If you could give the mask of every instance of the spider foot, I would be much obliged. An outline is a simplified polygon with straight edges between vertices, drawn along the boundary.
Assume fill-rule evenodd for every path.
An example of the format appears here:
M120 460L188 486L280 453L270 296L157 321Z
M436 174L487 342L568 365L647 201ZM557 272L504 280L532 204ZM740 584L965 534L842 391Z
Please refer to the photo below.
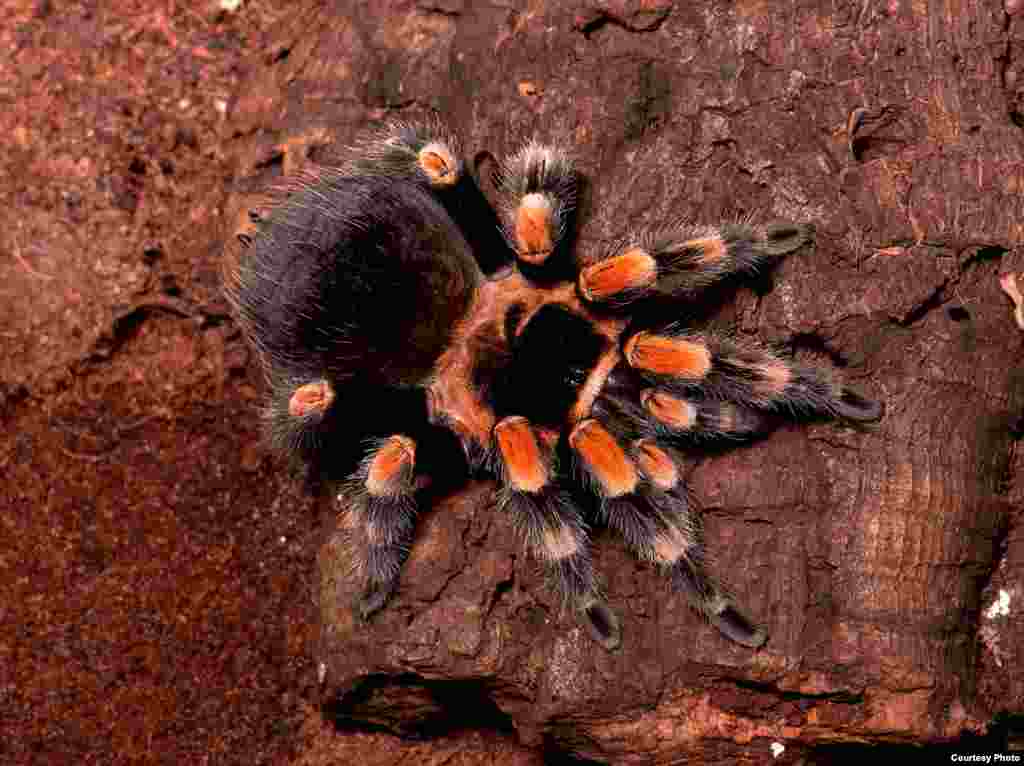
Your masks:
M845 419L856 422L876 422L884 416L885 410L884 403L866 399L854 390L844 387L841 395L835 406L836 414Z
M578 605L578 619L587 629L593 640L609 651L617 649L621 644L621 625L618 617L605 601L595 596L591 596Z
M722 634L738 644L752 648L758 648L767 642L768 632L754 623L736 606L731 597L724 593L720 586L704 571L703 561L699 555L693 558L679 561L671 570L671 580L675 589L686 594L688 598Z
M773 256L785 255L796 250L811 241L814 235L814 226L810 224L801 224L780 221L771 223L764 227L761 247L763 251Z
M367 621L385 606L397 588L397 579L386 583L374 582L367 585L355 604L355 610L361 621Z
M723 607L717 614L709 615L709 619L722 634L736 643L751 648L759 648L767 642L768 634L764 628L755 625L733 605L729 603Z

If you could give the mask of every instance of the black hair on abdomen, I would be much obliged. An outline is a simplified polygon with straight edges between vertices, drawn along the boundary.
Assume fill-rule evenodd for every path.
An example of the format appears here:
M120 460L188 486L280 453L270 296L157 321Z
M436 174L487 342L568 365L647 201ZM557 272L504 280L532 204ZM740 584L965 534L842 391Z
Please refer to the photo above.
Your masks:
M242 256L232 297L248 333L261 352L272 380L288 379L299 381L323 378L338 386L351 381L406 387L422 382L449 339L454 324L466 312L481 275L465 239L442 206L416 184L392 178L335 175L323 172L302 184L261 223L260 229Z

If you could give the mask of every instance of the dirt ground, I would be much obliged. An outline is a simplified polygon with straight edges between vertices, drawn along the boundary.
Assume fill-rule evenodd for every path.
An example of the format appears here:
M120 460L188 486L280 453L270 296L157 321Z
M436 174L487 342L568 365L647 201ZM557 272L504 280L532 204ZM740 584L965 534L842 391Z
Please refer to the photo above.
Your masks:
M268 34L296 9L288 0L249 0L233 13L211 0L68 2L2 0L0 9L0 106L0 306L0 477L0 762L7 764L253 764L536 763L526 751L479 733L416 745L379 733L339 733L320 716L310 646L316 625L311 586L320 531L313 503L259 444L260 379L220 294L220 265L224 208L233 183L229 160L221 150L236 84L266 56Z
M0 134L6 137L0 159L0 409L4 426L0 449L0 760L8 764L215 763L281 763L296 751L311 704L312 672L303 649L310 632L308 579L316 530L310 508L256 446L258 419L253 417L258 386L220 296L218 268L221 210L230 179L218 148L232 88L289 2L249 2L236 12L223 11L216 2L4 0L0 5Z

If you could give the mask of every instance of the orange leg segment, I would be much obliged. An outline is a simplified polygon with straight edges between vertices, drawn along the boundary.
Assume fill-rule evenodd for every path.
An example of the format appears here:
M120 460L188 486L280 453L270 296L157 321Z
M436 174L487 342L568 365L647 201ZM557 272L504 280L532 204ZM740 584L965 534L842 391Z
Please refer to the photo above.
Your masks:
M633 492L637 486L638 478L636 467L613 436L597 420L589 419L580 423L572 432L569 438L570 445L581 457L589 471L600 484L606 497L613 498Z

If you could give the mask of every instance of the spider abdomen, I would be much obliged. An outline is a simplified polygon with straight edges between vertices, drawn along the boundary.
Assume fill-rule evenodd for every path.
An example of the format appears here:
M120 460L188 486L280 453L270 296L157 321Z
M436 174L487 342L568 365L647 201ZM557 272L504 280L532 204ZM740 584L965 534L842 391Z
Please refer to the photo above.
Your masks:
M243 251L228 290L243 325L262 357L271 389L268 422L273 441L285 450L317 465L326 453L339 465L346 446L388 430L412 416L425 418L425 403L422 389L460 319L464 316L483 277L465 239L442 205L429 193L411 181L373 176L352 176L325 170L294 185L288 197L265 218Z
M354 378L392 385L413 385L423 381L451 336L455 324L467 310L481 275L466 241L441 205L430 195L411 182L367 176L320 176L297 190L265 220L241 262L233 296L244 321L272 369L298 379L325 376L335 385Z

